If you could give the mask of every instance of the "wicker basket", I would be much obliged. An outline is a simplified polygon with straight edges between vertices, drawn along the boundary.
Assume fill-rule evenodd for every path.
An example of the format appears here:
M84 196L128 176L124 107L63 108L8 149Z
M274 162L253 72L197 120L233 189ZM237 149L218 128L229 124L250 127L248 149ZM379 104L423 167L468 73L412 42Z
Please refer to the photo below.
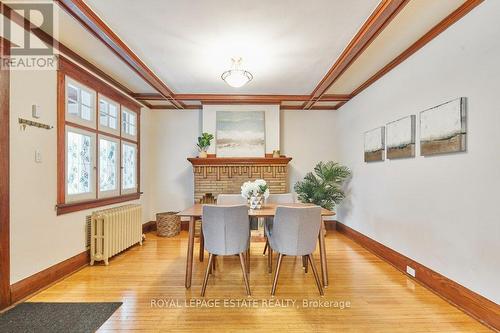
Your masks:
M157 213L156 216L157 231L157 235L163 237L173 237L179 234L181 229L181 222L180 217L176 215L178 212L165 212L163 213Z

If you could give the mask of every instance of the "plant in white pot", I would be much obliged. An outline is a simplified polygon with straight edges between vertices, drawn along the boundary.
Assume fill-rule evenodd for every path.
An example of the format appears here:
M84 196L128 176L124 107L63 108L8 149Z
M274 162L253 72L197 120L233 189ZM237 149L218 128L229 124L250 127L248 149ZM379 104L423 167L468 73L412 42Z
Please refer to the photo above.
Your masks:
M241 187L241 195L248 200L249 205L251 209L261 209L265 199L269 196L269 188L265 180L261 179L256 179L258 180L245 182Z
M198 136L198 141L197 146L199 150L200 154L199 155L200 158L206 158L207 156L207 151L211 144L211 140L215 137L213 135L205 132L201 134L203 135L199 137Z

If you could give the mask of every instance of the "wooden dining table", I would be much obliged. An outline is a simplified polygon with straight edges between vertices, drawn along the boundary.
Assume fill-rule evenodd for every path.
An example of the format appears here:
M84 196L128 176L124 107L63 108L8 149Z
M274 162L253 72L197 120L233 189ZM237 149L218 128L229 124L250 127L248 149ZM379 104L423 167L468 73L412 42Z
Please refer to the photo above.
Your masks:
M189 217L189 231L186 264L185 287L190 289L192 278L193 256L194 249L195 227L195 222L202 217L202 208L203 204L194 204L194 205L176 214L181 217ZM322 208L321 213L321 228L318 236L319 240L320 259L323 285L328 287L328 274L325 243L325 236L323 218L336 215L333 211ZM278 206L299 207L311 206L311 204L295 203L291 204L266 204L260 209L249 209L249 217L261 218L270 217L274 217Z

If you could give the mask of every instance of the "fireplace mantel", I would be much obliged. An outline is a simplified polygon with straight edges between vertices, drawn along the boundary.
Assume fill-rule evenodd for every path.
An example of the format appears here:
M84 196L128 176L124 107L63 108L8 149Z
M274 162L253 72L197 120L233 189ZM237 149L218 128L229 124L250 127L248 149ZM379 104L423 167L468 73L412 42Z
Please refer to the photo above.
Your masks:
M194 199L196 203L200 202L203 197L209 193L216 198L218 194L239 194L243 183L250 180L254 180L258 178L263 179L267 182L271 193L284 193L288 192L288 163L293 159L290 157L282 156L277 158L269 157L256 158L252 157L244 158L222 158L209 155L207 158L187 158L193 167L194 181Z
M285 165L289 163L292 159L291 157L282 156L277 158L269 157L252 157L232 158L210 157L205 158L187 158L188 161L192 163L193 166L211 165L214 166L218 165L222 166L226 165L258 165L262 164L269 165Z

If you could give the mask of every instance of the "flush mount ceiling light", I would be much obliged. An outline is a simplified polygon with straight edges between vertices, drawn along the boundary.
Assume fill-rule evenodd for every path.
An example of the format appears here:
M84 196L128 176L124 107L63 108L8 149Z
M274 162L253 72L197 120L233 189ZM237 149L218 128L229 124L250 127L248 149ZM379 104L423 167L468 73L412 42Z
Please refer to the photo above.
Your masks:
M253 75L249 72L245 70L241 69L242 58L238 57L236 58L232 58L232 68L229 70L224 72L221 77L229 86L236 88L242 87L253 79Z

